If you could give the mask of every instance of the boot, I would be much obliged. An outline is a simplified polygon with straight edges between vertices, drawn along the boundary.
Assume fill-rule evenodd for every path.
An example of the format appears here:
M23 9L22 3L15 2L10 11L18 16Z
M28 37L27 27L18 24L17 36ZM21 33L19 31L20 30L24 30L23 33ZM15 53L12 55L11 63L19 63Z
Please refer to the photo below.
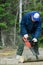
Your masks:
M24 56L16 55L16 59L18 63L23 63L24 61Z

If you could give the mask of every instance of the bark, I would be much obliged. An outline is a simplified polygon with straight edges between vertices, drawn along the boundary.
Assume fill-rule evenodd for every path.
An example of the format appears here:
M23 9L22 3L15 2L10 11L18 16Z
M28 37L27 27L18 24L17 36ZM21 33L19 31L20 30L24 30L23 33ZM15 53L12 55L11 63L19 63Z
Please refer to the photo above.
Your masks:
M18 9L17 12L15 22L14 34L14 46L16 42L16 26L18 14Z
M20 25L22 17L22 0L20 0L19 5L19 28L20 26Z
M36 10L36 0L32 0L34 1L33 5L34 3L34 7Z
M0 46L2 46L1 34L1 27L0 30Z
M24 10L26 10L27 0L25 0L24 3Z
M24 59L24 62L31 62L29 61L34 62L38 61L37 62L39 61L43 61L43 56L40 56L41 55L39 55L37 60L35 56L33 56L27 59Z
M5 35L2 33L4 32L1 28L1 36L2 46L5 46L5 41L4 43L5 39L4 41L5 38Z
M40 0L40 4L41 4L40 10L42 10L42 0Z

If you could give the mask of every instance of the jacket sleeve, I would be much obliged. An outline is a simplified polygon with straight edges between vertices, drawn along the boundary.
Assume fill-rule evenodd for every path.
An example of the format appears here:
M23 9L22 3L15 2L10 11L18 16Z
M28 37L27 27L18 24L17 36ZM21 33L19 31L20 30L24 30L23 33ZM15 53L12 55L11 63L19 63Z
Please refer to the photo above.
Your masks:
M25 36L23 35L27 34L26 26L24 25L26 24L25 20L26 22L25 17L22 17L22 20L20 26L20 32L21 36Z
M40 36L41 30L41 23L40 21L37 27L35 32L35 36L33 37L38 38Z

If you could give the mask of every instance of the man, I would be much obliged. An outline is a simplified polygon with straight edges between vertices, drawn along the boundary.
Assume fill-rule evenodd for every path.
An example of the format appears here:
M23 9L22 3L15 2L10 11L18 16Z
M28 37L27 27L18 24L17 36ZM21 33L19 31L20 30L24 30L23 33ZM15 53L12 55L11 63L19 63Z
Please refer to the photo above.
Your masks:
M23 15L21 23L21 29L20 33L22 38L24 42L30 37L28 36L31 35L32 37L32 41L34 44L34 49L36 54L38 55L39 54L38 49L38 39L40 35L41 31L41 22L40 13L36 11L31 11L33 12L29 12ZM17 53L17 54L16 58L19 59L22 55L24 47L24 43L21 43L18 48ZM27 39L24 41L24 39L23 38Z

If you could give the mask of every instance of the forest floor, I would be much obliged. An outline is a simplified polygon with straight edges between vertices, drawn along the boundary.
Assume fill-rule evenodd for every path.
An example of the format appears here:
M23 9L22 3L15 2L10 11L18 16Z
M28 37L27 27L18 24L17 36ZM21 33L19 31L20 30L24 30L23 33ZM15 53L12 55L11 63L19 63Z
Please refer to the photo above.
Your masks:
M0 65L43 65L43 61L34 62L36 61L32 62L33 61L29 62L21 63L17 63L16 58L15 60L16 54L16 49L13 49L8 47L8 48L1 49L0 52ZM33 56L30 50L26 47L24 49L23 56L26 56L27 58L31 57L32 59ZM40 55L43 57L43 48L39 48Z

